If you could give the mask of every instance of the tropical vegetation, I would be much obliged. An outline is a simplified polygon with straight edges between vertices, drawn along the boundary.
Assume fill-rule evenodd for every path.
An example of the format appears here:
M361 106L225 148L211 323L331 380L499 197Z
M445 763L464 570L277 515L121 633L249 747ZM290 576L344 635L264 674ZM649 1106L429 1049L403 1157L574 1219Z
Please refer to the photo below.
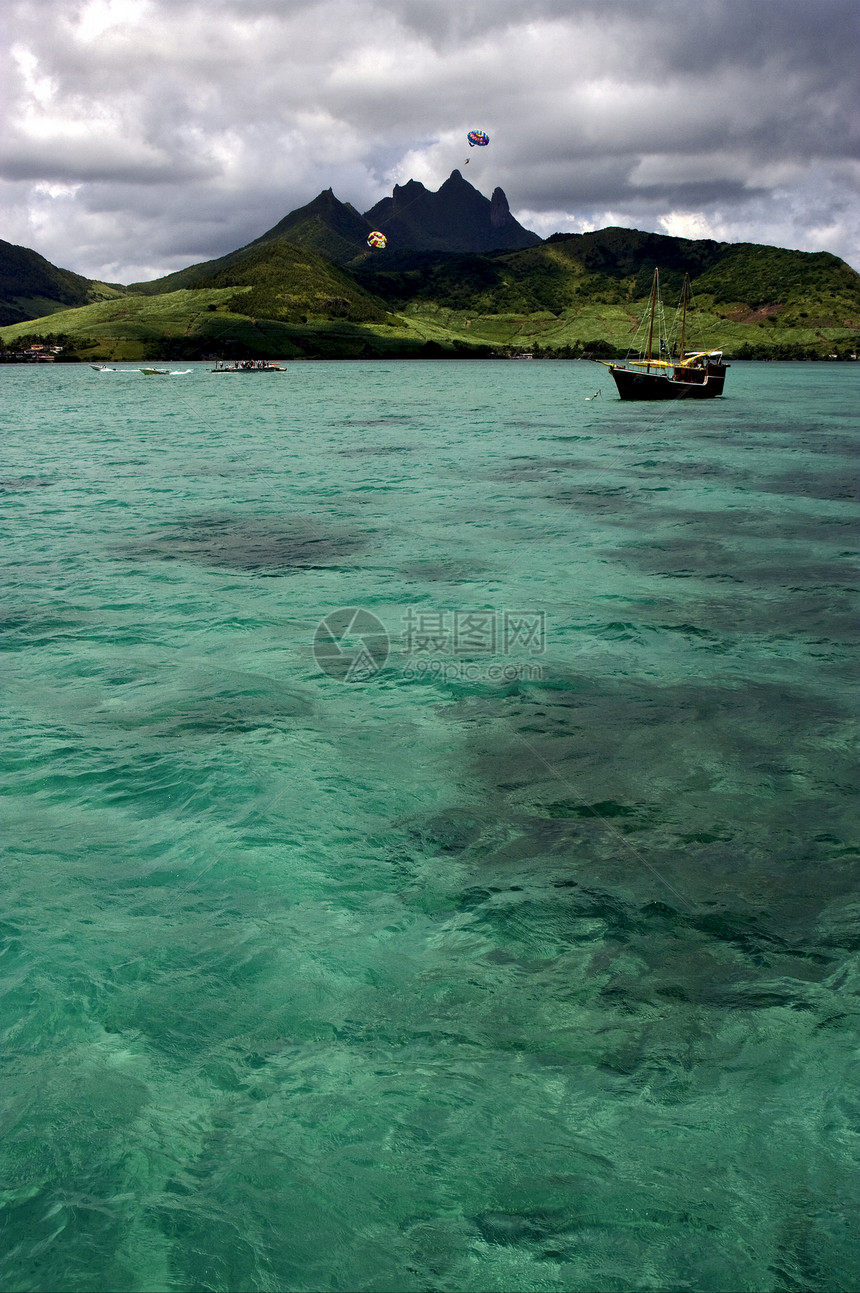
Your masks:
M685 239L616 227L585 234L559 234L519 250L459 253L393 245L375 253L366 246L367 219L328 190L245 247L144 284L103 284L55 267L34 252L0 242L0 340L7 349L21 348L25 338L53 341L62 335L63 357L94 360L183 359L206 357L481 357L521 352L561 358L608 357L628 351L646 304L655 266L660 267L666 304L674 303L686 273L692 281L696 327L690 342L701 348L719 347L735 358L847 358L856 354L860 321L860 275L836 256L760 245ZM463 238L475 237L483 199L459 177L434 196L421 189L422 210L436 197L463 202ZM420 244L420 227L409 235ZM517 224L513 238L527 234Z

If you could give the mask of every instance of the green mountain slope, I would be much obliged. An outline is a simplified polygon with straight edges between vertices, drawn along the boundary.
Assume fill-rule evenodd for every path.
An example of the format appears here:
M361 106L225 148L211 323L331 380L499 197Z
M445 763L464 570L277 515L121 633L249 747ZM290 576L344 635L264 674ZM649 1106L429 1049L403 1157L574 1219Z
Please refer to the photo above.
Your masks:
M56 267L35 251L0 240L0 325L12 324L46 316L61 310L98 300L121 296L125 289L85 278L70 271Z
M532 247L485 254L398 250L395 238L384 253L366 251L366 220L328 190L244 248L133 289L102 288L113 299L87 306L100 286L51 266L33 253L16 259L17 277L7 279L18 290L53 292L41 318L33 319L6 297L17 327L3 329L6 343L26 334L47 337L66 332L79 355L95 358L191 357L203 354L315 354L412 353L414 345L448 346L448 353L475 353L512 347L566 355L627 353L649 294L655 265L660 267L666 307L675 305L685 272L692 276L694 307L690 345L723 348L727 355L783 358L857 353L860 328L860 275L835 256L755 245L684 239L616 227L585 234L558 234ZM66 302L82 308L55 314Z
M181 360L218 357L241 358L246 356L280 358L465 357L489 352L489 343L473 340L443 320L395 318L380 311L382 322L371 319L308 317L304 322L291 318L292 302L282 312L282 318L261 317L249 312L256 289L232 286L181 290L156 296L137 295L64 311L45 318L2 329L2 342L13 348L21 338L63 341L67 355L83 360ZM353 303L362 308L360 296Z
M365 340L375 354L377 341L348 331L358 325L393 326L386 307L339 266L271 231L246 249L150 283L103 308L85 307L34 321L4 331L3 338L8 345L23 335L68 336L72 349L84 358L191 358L206 354L294 355L328 353L361 353ZM424 342L405 322L394 332L418 346ZM366 237L360 216L352 212L348 227ZM308 345L296 344L295 337L304 328L308 335ZM308 219L306 211L296 226L307 228ZM324 337L328 324L333 329L332 338ZM163 289L178 282L173 292Z
M614 228L591 234L555 235L538 246L520 251L483 256L457 256L428 253L394 256L384 261L376 260L356 271L357 278L382 299L401 304L411 301L431 302L450 308L471 308L485 313L544 310L557 313L595 300L614 305L636 301L648 296L655 267L659 267L666 301L679 296L684 274L689 273L696 296L707 296L709 306L744 306L750 313L767 306L777 310L804 305L833 318L835 327L860 322L860 275L830 253L809 253L749 244L722 244L707 240L689 240Z
M831 353L832 349L856 351L860 326L860 275L836 256L748 244L724 244L709 240L689 240L616 228L580 235L555 235L538 246L514 252L480 256L405 253L369 262L355 272L359 281L394 310L406 311L410 317L433 312L446 314L450 326L467 327L470 337L501 338L515 316L523 321L516 340L561 348L600 339L624 352L636 328L650 289L655 266L660 268L664 300L671 308L679 297L685 272L691 274L699 345L722 346L733 353Z
M350 204L338 200L330 189L325 190L309 203L289 213L280 222L245 246L208 262L201 262L158 279L130 285L129 291L138 294L156 294L194 286L229 269L255 249L286 240L340 266L359 266L379 256L367 248L367 234L374 228L380 228L389 236L391 251L438 249L475 253L496 247L519 248L539 243L538 236L522 228L511 215L505 195L498 187L489 200L455 171L436 193L415 181L395 187L393 196L382 200L363 216Z
M357 260L368 258L371 254L366 242L367 236L373 227L351 204L340 202L329 188L319 194L312 202L292 212L266 233L249 245L251 249L283 238L296 246L307 249L339 265L346 265Z
M726 247L723 257L701 276L696 285L699 294L708 294L716 306L741 303L754 312L765 308L787 313L786 321L812 315L829 321L825 326L856 323L860 314L860 275L843 261L828 252L808 253L752 244L739 244ZM806 307L807 315L801 317L801 310Z
M255 251L272 243L287 241L338 265L345 265L369 254L365 238L372 227L350 204L340 202L328 188L310 203L290 213L265 233L242 247L213 260L198 263L155 280L131 284L127 290L135 294L152 295L193 287L226 271Z
M387 309L348 273L306 248L299 248L282 237L258 246L215 273L198 277L189 286L201 288L241 287L242 292L230 301L230 308L252 316L299 323L318 318L383 323Z

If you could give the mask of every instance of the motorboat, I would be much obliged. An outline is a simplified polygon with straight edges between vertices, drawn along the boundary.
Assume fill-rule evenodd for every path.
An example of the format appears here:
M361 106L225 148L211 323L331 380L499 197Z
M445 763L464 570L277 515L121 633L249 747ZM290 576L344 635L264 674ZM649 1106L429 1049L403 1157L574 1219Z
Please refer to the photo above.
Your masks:
M272 372L284 372L285 370L275 363L263 360L245 360L229 364L218 361L215 367L210 371L214 373L249 373Z

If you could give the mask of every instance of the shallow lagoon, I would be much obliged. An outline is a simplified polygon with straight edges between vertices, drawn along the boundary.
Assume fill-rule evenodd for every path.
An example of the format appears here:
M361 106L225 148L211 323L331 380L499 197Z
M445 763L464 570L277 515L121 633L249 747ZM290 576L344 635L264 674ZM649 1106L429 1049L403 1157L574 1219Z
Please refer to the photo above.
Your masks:
M858 937L856 785L856 367L846 364L733 364L722 401L661 407L620 404L603 369L583 362L290 364L284 374L213 380L205 364L171 380L71 367L5 368L3 637L7 908L2 976L5 1140L3 1289L15 1290L849 1290L858 1287L857 1092ZM391 641L352 682L322 671L312 651L320 620L343 607L374 615Z

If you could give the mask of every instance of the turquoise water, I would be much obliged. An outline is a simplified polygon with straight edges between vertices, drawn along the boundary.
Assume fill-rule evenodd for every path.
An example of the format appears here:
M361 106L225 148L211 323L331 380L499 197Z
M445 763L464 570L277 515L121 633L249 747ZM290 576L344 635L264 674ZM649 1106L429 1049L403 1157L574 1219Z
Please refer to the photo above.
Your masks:
M212 380L206 364L169 380L71 367L2 369L4 872L2 1286L5 1290L852 1290L860 1287L857 1058L860 925L854 748L857 368L847 364L733 364L723 401L653 407L619 403L603 370L585 363L293 363L283 375ZM388 660L347 682L320 669L312 650L319 621L343 607L371 613L391 637Z

